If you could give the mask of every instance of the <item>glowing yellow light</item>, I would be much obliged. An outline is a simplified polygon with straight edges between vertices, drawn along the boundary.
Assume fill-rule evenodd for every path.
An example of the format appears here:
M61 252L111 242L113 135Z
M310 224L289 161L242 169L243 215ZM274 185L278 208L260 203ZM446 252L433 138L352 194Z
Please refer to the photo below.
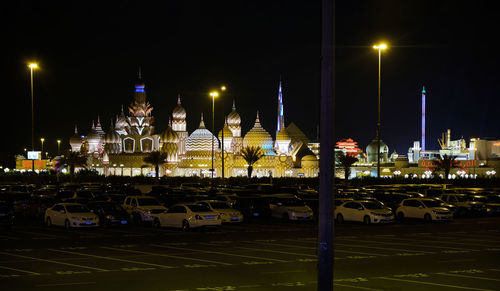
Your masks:
M61 140L58 139L57 142L59 145L61 142Z
M43 138L40 139L42 143L43 142L46 140Z
M227 89L226 86L221 86L221 90L224 91Z
M383 43L379 43L381 44L375 45L373 47L374 49L378 49L383 50L387 49L387 44Z
M31 69L35 69L39 67L38 66L36 63L30 63L29 66Z
M212 93L211 91L209 95L214 98L218 96L219 95L218 92L214 91Z

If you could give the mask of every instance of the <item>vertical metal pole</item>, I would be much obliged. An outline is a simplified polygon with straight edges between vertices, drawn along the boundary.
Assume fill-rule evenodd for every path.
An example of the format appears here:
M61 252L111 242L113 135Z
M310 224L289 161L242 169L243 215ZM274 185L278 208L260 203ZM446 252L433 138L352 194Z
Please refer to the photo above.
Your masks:
M32 151L34 151L34 108L33 81L33 68L34 67L30 66L31 86L31 108L32 126L31 139ZM32 161L32 171L34 172L35 169L34 164L34 158Z
M333 121L334 107L334 18L335 0L322 0L322 30L321 73L320 138L320 154L321 152L319 179L320 184L319 211L318 255L318 291L333 291L334 251L333 200L335 191L334 174L334 149L333 145L334 135Z
M213 101L212 104L212 143L211 160L211 177L213 180L214 176L214 100L215 96L212 96ZM213 184L213 181L212 182Z
M227 122L226 118L224 118L225 120L223 128L221 132L221 145L222 143L221 149L222 167L222 180L224 180L224 130L226 126Z
M381 108L381 77L381 49L379 46L378 51L379 51L378 60L378 109L377 130L377 178L380 178L380 156L381 134L381 120L380 116Z

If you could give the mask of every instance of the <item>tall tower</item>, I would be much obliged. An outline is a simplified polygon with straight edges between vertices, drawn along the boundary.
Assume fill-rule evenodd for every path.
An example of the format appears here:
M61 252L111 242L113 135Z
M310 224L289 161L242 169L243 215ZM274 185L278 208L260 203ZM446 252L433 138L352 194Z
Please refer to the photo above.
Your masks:
M279 88L278 101L277 120L277 124L276 137L281 130L281 129L285 128L284 123L284 112L282 95L282 91L281 78L280 79Z
M423 86L422 93L422 116L421 121L422 131L421 146L421 150L424 151L425 151L425 119L426 97L426 93L425 86Z

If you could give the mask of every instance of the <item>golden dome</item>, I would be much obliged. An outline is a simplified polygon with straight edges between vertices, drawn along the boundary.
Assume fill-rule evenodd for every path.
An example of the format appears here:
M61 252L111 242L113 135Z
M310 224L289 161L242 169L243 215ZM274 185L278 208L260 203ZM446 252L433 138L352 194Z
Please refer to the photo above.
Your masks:
M276 137L276 141L291 141L291 139L287 132L285 128L282 128L278 133Z
M239 114L236 111L235 103L233 99L233 105L231 113L227 116L227 122L230 127L240 126L241 122L241 118Z
M254 146L261 147L265 152L273 149L273 141L271 135L261 126L258 111L257 116L254 127L244 136L243 143L243 147Z
M169 125L166 130L162 133L160 137L160 141L163 143L177 143L179 139L177 133L174 131L173 130L171 126Z
M178 97L177 105L174 109L172 113L172 116L174 120L185 119L186 117L186 113L185 109L181 106L181 102L180 95Z
M113 125L111 122L111 126L109 130L104 136L104 142L107 143L119 143L121 142L121 138L119 134L114 130Z
M226 122L223 128L223 129L220 130L218 134L219 139L222 139L222 131L224 134L224 138L232 138L233 136L232 132L228 127L227 122Z

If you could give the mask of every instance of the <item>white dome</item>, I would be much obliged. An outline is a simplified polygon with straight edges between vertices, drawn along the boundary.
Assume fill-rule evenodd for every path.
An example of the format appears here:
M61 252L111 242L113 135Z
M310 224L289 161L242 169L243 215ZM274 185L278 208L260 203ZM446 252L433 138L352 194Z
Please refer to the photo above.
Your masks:
M233 101L233 105L232 110L227 117L227 122L230 127L233 126L240 126L241 122L241 118L239 114L236 111L234 100Z
M181 103L180 96L178 96L177 106L174 109L172 113L172 116L174 120L185 119L186 117L186 113L185 109L181 106Z
M78 147L80 146L82 141L80 136L78 134L77 128L75 124L75 130L74 135L70 138L69 142L70 142L71 147Z
M192 133L186 140L186 151L212 151L212 137L214 141L214 146L215 150L219 146L218 139L214 137L210 131L206 129L203 120L203 116L202 116L199 128Z
M255 146L260 147L266 152L272 150L273 146L273 140L270 134L261 126L258 111L257 116L254 127L246 134L243 140L243 147L251 146Z

